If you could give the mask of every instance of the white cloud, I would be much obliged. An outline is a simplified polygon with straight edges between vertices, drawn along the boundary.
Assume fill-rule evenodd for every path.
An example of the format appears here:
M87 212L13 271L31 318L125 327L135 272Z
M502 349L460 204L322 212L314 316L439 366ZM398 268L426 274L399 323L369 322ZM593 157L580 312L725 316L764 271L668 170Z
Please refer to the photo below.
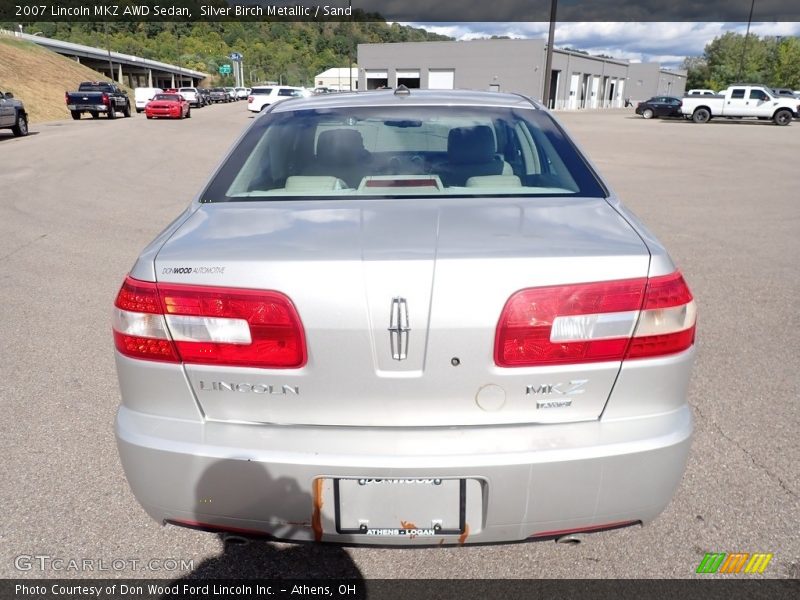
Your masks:
M592 54L604 54L637 62L657 61L667 66L678 66L684 57L701 55L706 45L716 37L730 31L745 34L747 23L693 22L565 22L557 24L555 33L556 47L570 47L584 50ZM414 26L462 40L503 35L516 38L547 38L548 23L471 23L407 23ZM800 36L800 23L794 22L752 23L751 32L758 35Z

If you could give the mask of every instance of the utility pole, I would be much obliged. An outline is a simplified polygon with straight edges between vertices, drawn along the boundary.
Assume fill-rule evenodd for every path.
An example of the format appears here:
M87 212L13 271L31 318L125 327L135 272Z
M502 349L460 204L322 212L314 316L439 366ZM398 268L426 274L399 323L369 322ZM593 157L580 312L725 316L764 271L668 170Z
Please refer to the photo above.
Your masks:
M543 91L542 100L545 105L549 107L549 102L551 81L552 59L554 44L554 39L557 8L557 0L551 0L551 6L549 30L545 66Z
M755 0L752 0L749 14L747 27L739 68L737 76L737 81L741 82L743 73L745 57L748 41L750 28L752 20L754 9Z

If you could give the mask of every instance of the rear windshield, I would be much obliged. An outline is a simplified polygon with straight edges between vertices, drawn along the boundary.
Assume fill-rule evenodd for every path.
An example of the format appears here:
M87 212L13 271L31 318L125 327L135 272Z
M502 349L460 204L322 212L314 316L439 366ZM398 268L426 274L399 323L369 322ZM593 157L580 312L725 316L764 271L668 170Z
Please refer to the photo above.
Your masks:
M181 96L174 94L157 94L154 98L154 100L165 101L181 101Z
M400 106L303 110L268 113L253 124L202 195L202 202L330 197L481 196L574 196L605 197L606 191L564 133L545 112L532 109Z
M190 92L194 93L196 92L195 88L180 88L179 92Z
M271 93L272 89L273 88L252 88L251 93L251 94L258 95L263 95L261 94L267 95Z
M113 85L106 83L80 83L78 90L81 91L96 91L105 92L113 90Z

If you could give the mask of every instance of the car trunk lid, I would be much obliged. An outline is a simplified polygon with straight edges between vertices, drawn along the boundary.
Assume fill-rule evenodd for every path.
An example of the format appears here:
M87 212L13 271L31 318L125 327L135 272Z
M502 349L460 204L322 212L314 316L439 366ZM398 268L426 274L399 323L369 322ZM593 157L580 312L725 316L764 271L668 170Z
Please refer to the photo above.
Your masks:
M599 418L620 368L620 361L517 368L497 367L493 354L498 320L508 297L523 288L647 277L649 259L647 248L633 228L603 199L474 199L257 202L203 204L162 248L155 261L158 281L279 291L288 296L297 308L306 336L308 361L298 369L263 369L185 364L187 376L205 416L215 420L318 425L386 426L437 426L564 422Z

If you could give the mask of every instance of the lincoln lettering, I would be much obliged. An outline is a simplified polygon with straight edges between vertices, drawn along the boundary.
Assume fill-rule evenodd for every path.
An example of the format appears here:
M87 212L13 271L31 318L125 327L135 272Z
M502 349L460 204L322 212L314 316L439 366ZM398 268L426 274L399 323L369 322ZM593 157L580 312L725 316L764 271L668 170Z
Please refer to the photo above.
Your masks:
M287 385L256 384L246 383L236 383L217 381L207 382L200 379L199 386L200 391L224 391L273 395L299 395L299 386Z

